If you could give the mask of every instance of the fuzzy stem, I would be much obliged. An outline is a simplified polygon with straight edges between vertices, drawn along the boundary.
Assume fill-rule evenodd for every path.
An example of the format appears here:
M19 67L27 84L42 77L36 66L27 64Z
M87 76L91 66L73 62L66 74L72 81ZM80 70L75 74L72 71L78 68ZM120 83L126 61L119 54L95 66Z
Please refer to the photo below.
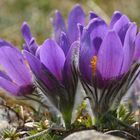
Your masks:
M67 109L69 108L65 109L65 111L63 113L63 117L65 124L65 126L66 130L70 129L71 123L72 113L72 109L71 108Z

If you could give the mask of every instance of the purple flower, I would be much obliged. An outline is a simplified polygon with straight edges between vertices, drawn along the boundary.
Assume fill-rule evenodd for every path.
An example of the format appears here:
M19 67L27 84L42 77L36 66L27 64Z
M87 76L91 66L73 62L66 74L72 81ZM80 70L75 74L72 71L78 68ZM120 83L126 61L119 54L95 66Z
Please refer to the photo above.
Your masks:
M66 27L65 23L62 16L60 12L58 11L55 12L55 16L52 23L54 28L54 37L56 41L60 46L63 50L66 56L67 54L67 53L69 49L69 48L74 41L79 40L79 30L77 24L79 24L83 26L85 25L85 16L84 12L81 7L81 6L77 4L78 5L75 5L71 11L68 16L68 27Z
M66 28L64 21L60 12L56 10L55 18L53 19L54 35L55 41L51 39L47 39L39 48L32 37L29 27L27 23L23 23L21 30L24 37L26 43L24 53L35 76L35 80L38 85L43 92L54 104L58 109L58 105L62 108L67 108L63 110L65 110L68 108L72 109L74 105L74 99L75 97L78 78L77 72L75 64L75 57L78 57L79 47L79 43L77 42L79 39L79 30L77 24L81 24L78 26L83 26L85 23L85 15L80 5L76 5L71 11L69 14L68 19L68 27ZM33 44L32 42L33 39Z
M74 49L78 48L78 43L76 42L73 43L70 50L69 51L66 57L62 49L55 41L51 39L47 39L42 45L40 48L39 58L38 58L27 51L25 49L24 53L32 69L35 74L35 75L39 76L41 80L43 80L46 85L48 86L49 80L47 80L46 76L41 74L41 70L44 68L41 65L43 64L50 73L59 81L63 83L64 78L64 74L66 71L63 70L66 68L68 73L67 76L71 77L71 75L68 75L68 74L72 74L70 73L71 71L70 66L72 63L71 64L71 59ZM62 72L64 71L64 73Z
M62 49L54 40L50 39L46 39L40 48L39 57L37 57L28 51L24 49L24 54L31 68L31 69L35 76L35 80L37 84L37 85L41 90L43 94L47 96L47 97L53 104L56 108L60 110L63 115L65 121L66 120L67 120L65 117L70 117L68 120L70 122L71 118L72 109L74 105L74 100L76 92L77 82L77 72L75 68L75 61L73 57L78 54L79 50L79 44L78 42L74 42L71 46L66 57ZM67 115L66 109L67 110L69 110L70 115Z
M140 47L139 43L140 39L140 34L136 35L137 27L135 23L131 22L128 17L117 11L113 15L111 21L109 25L106 24L104 20L99 17L99 16L92 12L90 14L90 20L87 26L81 29L80 49L79 62L79 67L81 75L81 81L88 97L92 106L93 112L97 115L101 114L108 111L111 108L120 102L121 98L125 95L127 90L129 89L137 75L136 72L140 64L134 64L140 56L140 52L139 51Z
M79 64L80 70L85 80L87 80L89 84L92 80L92 78L96 76L101 85L105 85L111 80L119 78L123 75L128 72L135 59L136 59L140 56L139 52L134 53L136 48L135 47L136 32L137 30L136 24L131 22L130 21L127 16L123 15L119 12L115 12L111 20L110 25L107 25L104 20L99 17L93 13L90 13L91 20L90 20L89 24L85 27L84 28L82 32L81 39L80 55ZM136 44L138 44L139 38L137 42L136 40ZM136 45L139 47L136 49L140 49L140 46Z
M79 30L85 22L85 16L83 11L80 5L76 5L69 14L68 19L68 26L67 30L63 19L60 12L56 10L56 14L55 17L53 21L54 33L55 41L51 39L47 39L44 43L39 46L39 48L35 41L35 40L32 36L30 29L26 22L24 22L21 29L24 39L26 43L24 46L24 54L30 66L35 78L35 81L37 85L41 90L44 95L42 96L46 95L49 100L54 104L56 108L60 110L63 115L64 119L70 122L71 119L72 109L74 105L75 96L76 92L78 79L77 68L77 63L79 51L79 43L77 42L79 39ZM68 116L66 110L69 110L69 114ZM78 24L80 24L78 29L77 23ZM77 58L77 60L74 59Z
M13 95L17 95L15 96L21 95L28 94L32 92L33 91L32 76L29 69L26 61L20 51L11 44L1 39L0 42L0 63L1 67L0 74L0 87L12 94Z

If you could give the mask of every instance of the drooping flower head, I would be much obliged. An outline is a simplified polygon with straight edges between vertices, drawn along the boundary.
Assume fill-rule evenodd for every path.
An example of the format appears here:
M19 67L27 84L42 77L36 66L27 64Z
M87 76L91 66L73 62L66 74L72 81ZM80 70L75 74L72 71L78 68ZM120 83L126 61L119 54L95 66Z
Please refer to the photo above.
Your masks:
M122 84L126 91L132 79L133 75L130 71L132 64L138 59L140 55L137 50L139 50L140 46L138 43L139 39L139 34L136 36L137 29L136 24L130 21L128 17L117 11L113 15L111 21L108 26L105 21L92 12L90 14L90 20L87 26L83 28L81 34L79 64L80 73L81 73L83 81L89 84L89 86L96 88L93 93L94 97L90 97L95 99L94 104L98 103L102 112L107 110L103 108L109 109L112 105L113 101L126 93L122 88ZM123 82L128 78L130 73L132 74L130 80ZM131 71L135 72L136 67ZM100 90L98 93L97 89ZM136 42L135 44L135 40L137 40Z
M0 73L0 87L9 92L10 94L18 96L32 93L33 89L32 76L29 68L25 59L19 50L13 46L13 45L8 42L5 41L1 39L0 42L0 64L1 68Z

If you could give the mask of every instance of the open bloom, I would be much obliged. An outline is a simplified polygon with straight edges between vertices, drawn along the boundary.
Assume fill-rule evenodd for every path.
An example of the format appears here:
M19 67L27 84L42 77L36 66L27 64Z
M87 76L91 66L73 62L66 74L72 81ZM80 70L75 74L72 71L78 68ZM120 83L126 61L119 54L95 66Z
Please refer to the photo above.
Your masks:
M115 12L112 18L110 25L108 26L102 19L98 17L91 19L87 27L84 28L83 31L81 38L80 60L80 70L84 77L84 78L90 82L92 79L92 75L96 75L98 79L100 76L102 84L106 84L108 81L121 76L128 71L133 62L134 58L134 54L135 48L134 42L136 37L136 25L135 23L131 23L129 19L124 15L123 15L119 12Z
M9 92L10 94L15 95L22 95L31 93L33 91L32 76L28 67L26 61L20 51L11 44L1 39L0 42L0 64L1 68L0 73L0 87Z
M130 68L134 62L139 58L140 54L138 51L140 49L139 40L140 40L139 33L136 38L137 27L135 23L130 22L127 16L123 15L119 12L115 12L112 17L111 21L109 25L106 24L104 20L97 16L95 13L91 12L90 15L91 20L87 26L83 28L81 33L79 67L83 81L89 84L89 86L96 88L92 95L95 104L93 106L100 112L108 110L112 106L113 102L116 98L119 98L125 94L128 86L131 82L133 76L132 72L131 78L128 81L128 75ZM125 87L125 91L121 89ZM99 108L95 105L99 104ZM134 43L136 39L136 44Z

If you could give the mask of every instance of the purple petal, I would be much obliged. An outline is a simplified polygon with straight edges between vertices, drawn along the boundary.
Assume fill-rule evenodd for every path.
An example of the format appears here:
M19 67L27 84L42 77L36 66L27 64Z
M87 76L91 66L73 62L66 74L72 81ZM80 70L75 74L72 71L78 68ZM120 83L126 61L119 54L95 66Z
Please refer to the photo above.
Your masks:
M64 21L62 16L60 12L58 11L56 11L55 14L55 18L54 18L52 23L54 28L54 35L55 39L57 42L59 44L61 32L65 32L66 34L66 29Z
M22 34L24 38L27 45L29 46L31 38L32 38L32 36L29 25L25 22L23 22L21 29Z
M119 76L122 64L123 58L123 51L121 42L118 36L115 31L109 31L106 35L103 41L98 54L97 59L97 73L98 75L98 71L101 76L103 80L109 80L115 78Z
M30 66L32 71L35 75L36 77L42 81L43 81L43 82L46 86L50 87L50 83L47 77L43 71L42 68L40 60L38 59L33 55L29 52L25 50L23 52Z
M70 47L70 45L67 35L63 32L61 33L60 42L60 46L62 49L66 57L68 51Z
M45 41L40 49L40 59L43 64L51 71L53 75L55 75L58 80L62 80L62 70L64 65L65 59L65 55L62 49L58 46L56 42L50 39L49 39Z
M29 51L30 51L27 45L28 44L23 44L23 49Z
M2 39L0 39L0 47L9 46L10 47L14 47L12 44Z
M36 50L38 46L35 40L32 36L29 25L25 22L24 21L21 28L22 34L23 36L28 48L31 52L31 53L35 54Z
M0 72L0 77L1 77L7 80L12 81L11 79L5 72L1 71Z
M90 31L90 40L96 56L97 54L103 39L106 33L108 28L106 24L102 19L97 18L92 20L91 21L88 26L88 28L87 26L89 33Z
M39 60L40 58L40 50L41 46L40 45L36 51L35 57L36 56Z
M14 83L2 77L0 77L0 87L7 91L13 95L18 95L20 89L19 86L18 86Z
M135 39L136 35L137 28L135 23L132 23L129 28L126 34L124 42L123 50L124 54L124 58L123 62L122 71L121 70L122 74L127 72L132 64L134 52L135 47L134 44Z
M79 23L84 26L85 24L85 16L84 12L80 6L81 5L76 5L76 7L75 5L69 14L68 19L68 34L70 42L71 43L72 43L77 40L79 39L79 34L77 24Z
M110 29L112 29L116 22L121 18L122 14L121 12L117 11L116 10L113 14L112 18L111 19L110 25Z
M94 54L94 53L90 40L90 33L86 30L88 29L84 28L83 33L81 39L80 50L79 61L79 65L80 71L83 76L85 80L90 81L92 77L91 65L91 61L90 63L92 57Z
M69 50L68 54L66 58L63 71L64 78L64 80L66 76L68 80L69 79L72 78L72 71L71 71L74 64L74 63L78 63L79 62L74 62L78 59L79 53L79 45L80 45L78 41L75 41L71 46Z
M121 40L122 44L124 43L125 36L129 26L130 21L127 16L124 15L120 17L120 18L116 23L113 28L118 34Z
M140 58L140 32L139 32L136 37L135 44L135 50L133 60L136 61Z
M81 36L83 32L84 26L80 24L77 24L80 35L78 36Z
M32 82L31 74L30 74L29 70L25 64L25 60L22 55L20 51L16 48L7 47L3 47L1 48L0 49L0 64L2 65L9 76L9 77L17 83L19 84L17 85L24 85L31 84Z
M99 16L92 11L91 10L89 14L90 16L90 20L94 19L95 18L99 18Z
M29 49L31 53L35 54L38 47L38 46L34 38L32 37L29 44Z

